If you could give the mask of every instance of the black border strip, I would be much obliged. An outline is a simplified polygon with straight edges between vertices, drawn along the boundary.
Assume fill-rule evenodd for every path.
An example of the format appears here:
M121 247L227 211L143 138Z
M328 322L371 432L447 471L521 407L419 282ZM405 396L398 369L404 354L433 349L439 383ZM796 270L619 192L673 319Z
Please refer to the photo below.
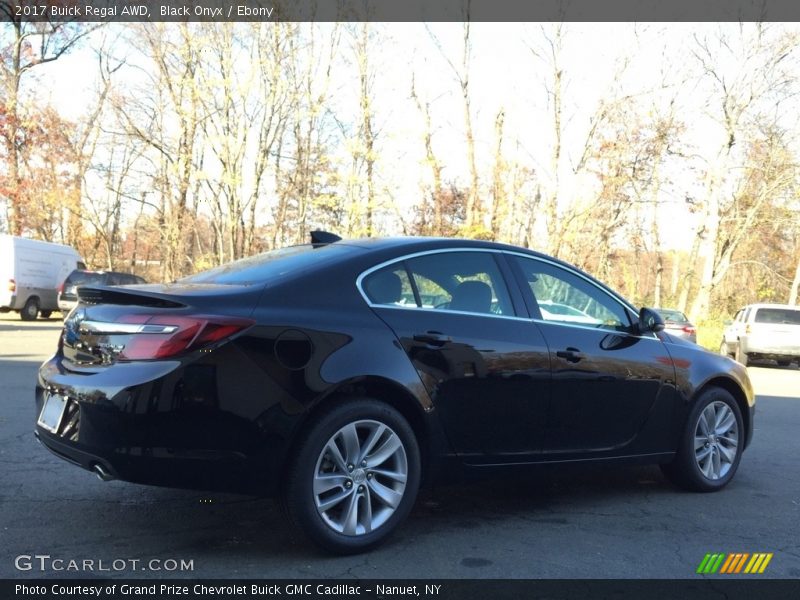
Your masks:
M102 22L209 22L308 21L323 22L346 21L403 22L461 22L467 20L478 22L560 21L585 22L751 22L756 21L773 22L800 21L800 3L796 0L0 0L0 20Z
M337 580L197 580L177 579L169 580L143 579L63 579L17 580L3 579L0 583L0 597L5 599L20 598L35 598L49 600L75 600L81 598L97 598L105 600L139 599L154 600L172 599L187 600L210 599L219 600L228 599L243 600L273 598L333 599L338 598L365 600L416 598L428 600L507 600L515 599L582 600L587 598L640 599L657 600L663 599L700 600L723 598L730 600L749 600L756 597L762 600L800 598L800 580L779 580L731 577L683 580L380 580L341 579ZM145 593L125 592L125 586L145 586Z

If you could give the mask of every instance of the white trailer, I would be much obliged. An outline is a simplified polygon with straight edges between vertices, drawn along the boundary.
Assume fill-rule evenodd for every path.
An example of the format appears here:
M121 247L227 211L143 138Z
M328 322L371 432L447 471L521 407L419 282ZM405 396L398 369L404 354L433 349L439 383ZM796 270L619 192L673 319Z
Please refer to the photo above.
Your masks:
M57 288L75 268L86 268L77 251L69 246L6 235L0 235L0 312L17 311L23 320L35 320L40 313L45 318L49 317L52 311L58 310L57 297Z

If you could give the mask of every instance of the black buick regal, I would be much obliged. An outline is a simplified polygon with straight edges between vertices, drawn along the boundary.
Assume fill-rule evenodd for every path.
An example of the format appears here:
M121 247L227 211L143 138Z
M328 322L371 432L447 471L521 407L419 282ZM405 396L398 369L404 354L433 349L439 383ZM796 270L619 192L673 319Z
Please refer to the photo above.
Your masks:
M81 288L79 303L66 320L56 354L39 368L36 435L51 452L106 479L186 488L280 494L293 521L320 546L336 552L357 552L379 544L408 515L421 484L452 475L503 470L536 464L581 461L660 463L669 480L695 491L717 491L732 479L753 433L754 394L744 367L665 333L659 315L646 307L637 312L625 299L578 269L547 256L516 247L481 241L411 238L327 242L291 247L234 262L169 284Z

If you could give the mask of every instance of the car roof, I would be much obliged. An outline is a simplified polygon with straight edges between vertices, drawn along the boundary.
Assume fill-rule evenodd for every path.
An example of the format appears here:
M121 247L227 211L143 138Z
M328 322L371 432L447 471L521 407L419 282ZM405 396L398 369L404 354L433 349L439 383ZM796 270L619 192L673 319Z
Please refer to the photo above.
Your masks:
M377 237L375 238L364 238L346 239L335 242L331 245L351 246L370 251L396 250L405 253L412 253L416 251L426 251L436 249L463 248L471 248L521 253L555 262L574 269L576 267L557 258L531 249L495 241L460 238L434 237Z
M785 309L800 310L800 306L796 305L781 304L761 303L757 303L755 304L750 304L744 307L742 310L749 308L754 308L758 309L763 308L776 308Z
M125 275L137 277L139 276L131 273L125 272L99 270L79 269L75 269L69 274L78 273L83 273L96 274L100 275L107 274Z

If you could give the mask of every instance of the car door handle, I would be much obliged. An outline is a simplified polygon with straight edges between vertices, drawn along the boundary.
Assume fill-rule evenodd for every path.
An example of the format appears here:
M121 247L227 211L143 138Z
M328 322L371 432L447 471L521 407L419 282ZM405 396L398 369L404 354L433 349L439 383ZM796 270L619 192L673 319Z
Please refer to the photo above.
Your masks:
M569 362L576 363L583 359L586 355L578 350L577 348L572 348L570 347L565 350L557 351L556 353L557 357L565 359Z
M432 346L441 347L451 340L451 338L437 331L428 331L424 333L414 334L413 337L414 341L421 342Z

